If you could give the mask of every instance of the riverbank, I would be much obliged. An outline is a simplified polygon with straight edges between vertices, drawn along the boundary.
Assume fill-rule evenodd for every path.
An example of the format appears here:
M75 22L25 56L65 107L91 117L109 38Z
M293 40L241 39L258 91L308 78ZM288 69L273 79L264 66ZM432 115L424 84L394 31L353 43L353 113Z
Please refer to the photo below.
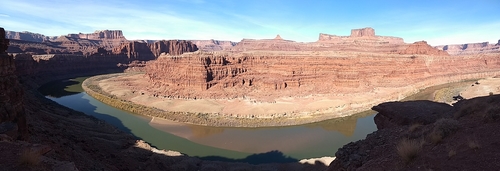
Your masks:
M217 99L174 99L156 96L154 92L150 92L141 85L147 83L147 79L140 73L125 73L95 76L85 80L82 85L87 93L95 98L116 108L147 116L161 118L179 122L208 126L225 127L258 127L281 126L297 125L316 122L336 118L344 117L368 110L373 106L384 102L401 100L416 93L425 88L441 84L456 82L494 76L499 73L478 73L429 79L413 85L394 88L382 88L378 87L369 92L360 94L324 95L313 95L302 98L293 98L289 97L277 99L275 103L250 103L243 99L233 99L229 100Z

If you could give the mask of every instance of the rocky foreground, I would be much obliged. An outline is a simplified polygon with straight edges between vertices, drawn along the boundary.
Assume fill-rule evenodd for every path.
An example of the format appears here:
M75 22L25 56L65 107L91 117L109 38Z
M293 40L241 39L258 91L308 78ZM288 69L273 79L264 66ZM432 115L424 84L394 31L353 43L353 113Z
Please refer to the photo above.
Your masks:
M367 136L366 139L350 143L339 149L336 153L336 160L331 163L328 170L460 170L497 170L500 166L499 160L500 118L500 94L463 100L451 105L427 101L395 102L384 103L373 107L378 113L375 118L375 122L379 130Z

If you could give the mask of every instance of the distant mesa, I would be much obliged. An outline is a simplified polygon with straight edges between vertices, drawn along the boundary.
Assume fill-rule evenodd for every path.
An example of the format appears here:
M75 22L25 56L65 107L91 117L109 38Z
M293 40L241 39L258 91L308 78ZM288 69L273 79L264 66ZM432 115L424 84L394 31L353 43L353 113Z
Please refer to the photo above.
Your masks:
M67 35L68 37L84 39L96 40L107 39L122 39L126 40L126 39L123 35L122 31L120 30L98 30L93 33L85 34L81 33L77 34L69 34Z
M437 49L446 51L447 52L451 55L469 55L483 53L495 52L499 52L500 50L500 40L495 44L487 42L472 43L462 44L457 44L443 45L435 46Z

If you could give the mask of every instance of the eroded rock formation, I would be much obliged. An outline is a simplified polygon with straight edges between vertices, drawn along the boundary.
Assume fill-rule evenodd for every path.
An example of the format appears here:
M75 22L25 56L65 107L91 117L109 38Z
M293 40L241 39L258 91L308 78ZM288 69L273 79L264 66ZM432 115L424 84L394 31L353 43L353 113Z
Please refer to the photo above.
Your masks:
M416 54L435 55L440 56L444 55L445 56L449 55L448 53L442 50L439 50L428 45L426 41L418 41L420 42L416 42L410 45L404 50L399 52L401 54Z
M198 50L197 46L190 41L180 40L163 40L152 43L132 42L123 43L119 46L113 49L112 54L123 54L128 56L128 58L138 60L151 60L155 59L163 53L173 55L178 55L182 54L186 52L193 52Z
M23 90L19 83L16 75L16 71L15 64L13 58L5 53L9 44L8 39L5 39L5 32L3 28L0 28L0 134L5 134L15 139L22 139L24 140L28 138L28 130L26 122L26 114L25 109L23 106Z

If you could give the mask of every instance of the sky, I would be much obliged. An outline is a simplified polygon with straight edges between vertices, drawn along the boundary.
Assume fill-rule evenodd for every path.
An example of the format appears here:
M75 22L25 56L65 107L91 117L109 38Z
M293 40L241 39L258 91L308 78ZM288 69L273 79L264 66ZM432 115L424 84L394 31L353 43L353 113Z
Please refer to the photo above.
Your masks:
M425 0L352 0L348 1L330 0L193 0L79 0L2 0L0 7L0 27L13 31L27 31L52 36L65 35L71 33L91 33L97 30L122 30L127 40L150 39L156 40L165 39L209 39L239 41L244 38L259 39L273 39L278 33L284 39L302 42L312 42L317 41L320 33L348 36L351 29L369 27L374 28L377 35L402 37L407 43L424 40L433 45L459 44L483 42L497 43L500 38L500 0L478 0L474 1L444 0L437 1Z

